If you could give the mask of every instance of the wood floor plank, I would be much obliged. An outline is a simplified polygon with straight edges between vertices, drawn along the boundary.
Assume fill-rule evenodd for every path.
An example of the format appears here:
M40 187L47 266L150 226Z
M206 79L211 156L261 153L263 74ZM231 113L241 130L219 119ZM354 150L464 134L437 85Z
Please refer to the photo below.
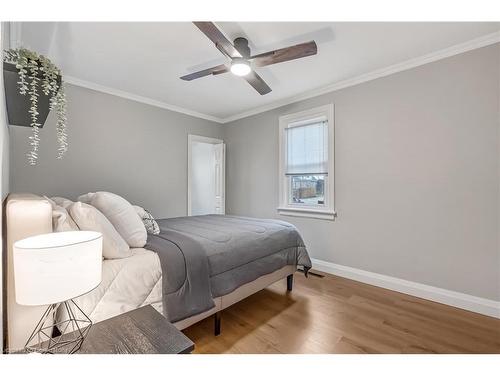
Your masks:
M293 292L286 292L286 281L280 281L236 304L222 312L222 332L220 336L213 336L213 319L208 318L183 331L195 344L195 353L500 353L500 320L403 294L327 274L322 278L311 276L306 279L303 274L296 273Z

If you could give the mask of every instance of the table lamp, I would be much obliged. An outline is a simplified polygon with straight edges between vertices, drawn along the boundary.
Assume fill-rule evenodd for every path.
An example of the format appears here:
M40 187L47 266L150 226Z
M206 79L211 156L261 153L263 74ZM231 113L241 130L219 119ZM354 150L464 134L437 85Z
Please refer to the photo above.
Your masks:
M101 283L102 260L102 233L87 231L68 231L66 232L57 232L29 237L14 243L13 256L15 290L17 303L21 305L35 306L48 305L40 320L36 325L25 346L26 352L57 353L73 353L79 350L92 324L88 317L72 299L87 293L97 287ZM58 322L57 313L58 308L66 309L65 319Z

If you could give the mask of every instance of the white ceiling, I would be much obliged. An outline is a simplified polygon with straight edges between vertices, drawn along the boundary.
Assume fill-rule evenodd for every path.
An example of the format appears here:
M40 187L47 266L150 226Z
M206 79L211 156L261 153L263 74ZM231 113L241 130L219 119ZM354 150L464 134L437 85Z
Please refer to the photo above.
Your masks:
M500 30L500 23L322 23L314 22L216 23L230 41L239 36L248 37L253 54L312 40L318 43L318 54L311 57L256 69L274 91L262 97L244 80L229 73L217 76L210 76L189 82L178 79L182 75L225 62L225 58L215 47L193 24L184 22L146 23L25 23L17 28L16 36L24 46L47 55L63 69L63 74L85 81L220 119L224 119L310 91L471 40Z

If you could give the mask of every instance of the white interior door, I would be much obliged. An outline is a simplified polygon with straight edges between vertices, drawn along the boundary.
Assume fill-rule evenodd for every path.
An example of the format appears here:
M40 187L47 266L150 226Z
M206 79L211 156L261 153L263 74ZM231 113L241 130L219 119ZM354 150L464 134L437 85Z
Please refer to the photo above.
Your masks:
M225 146L222 140L192 135L189 135L188 146L188 215L225 214Z
M225 214L225 198L224 200L225 192L225 143L214 144L215 173L215 214Z

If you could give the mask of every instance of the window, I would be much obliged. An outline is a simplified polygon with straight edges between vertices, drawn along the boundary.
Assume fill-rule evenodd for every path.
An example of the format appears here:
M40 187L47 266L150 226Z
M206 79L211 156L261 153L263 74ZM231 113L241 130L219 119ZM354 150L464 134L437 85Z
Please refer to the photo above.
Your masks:
M280 117L280 202L279 213L286 215L302 216L326 219L334 219L335 215L334 206L334 191L333 158L334 132L333 123L333 104L313 109Z

